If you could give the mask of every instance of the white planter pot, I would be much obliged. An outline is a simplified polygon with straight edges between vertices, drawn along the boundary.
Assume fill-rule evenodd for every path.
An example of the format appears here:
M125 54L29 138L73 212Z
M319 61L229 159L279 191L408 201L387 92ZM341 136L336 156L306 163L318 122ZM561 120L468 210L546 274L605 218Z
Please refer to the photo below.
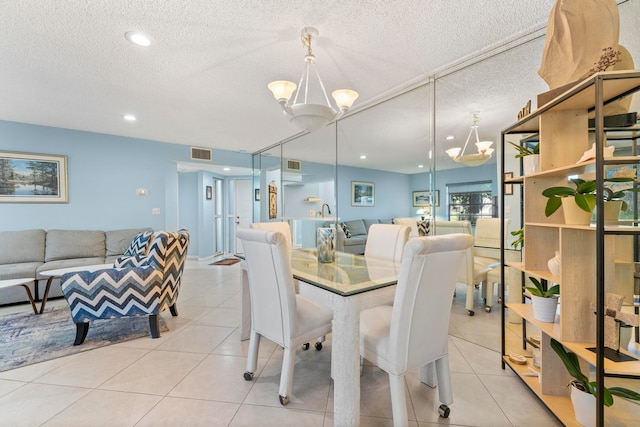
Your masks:
M592 213L582 210L575 202L574 197L562 197L562 207L564 215L565 220L565 224L582 225L589 225L591 219Z
M622 206L622 200L614 200L612 201L606 201L604 204L604 222L607 224L615 224L619 222L619 217Z
M551 273L556 276L560 276L561 267L561 263L559 251L555 251L555 256L552 258L548 260L548 268Z
M528 175L540 172L540 166L539 157L538 153L533 155L529 155L522 157L523 161L523 171L524 175Z
M532 301L534 318L542 322L552 323L555 322L558 300L556 297L548 298L540 297L533 295L531 297Z
M596 427L596 399L592 394L584 392L571 385L571 394L570 394L576 420L579 423L586 427Z

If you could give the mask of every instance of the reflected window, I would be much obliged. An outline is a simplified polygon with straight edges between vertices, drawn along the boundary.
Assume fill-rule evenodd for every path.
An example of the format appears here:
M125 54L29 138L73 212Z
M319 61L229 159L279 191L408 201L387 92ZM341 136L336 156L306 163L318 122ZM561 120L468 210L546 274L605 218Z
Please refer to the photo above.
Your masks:
M475 183L453 184L447 185L448 202L448 219L452 221L470 221L472 226L474 226L478 218L492 218L497 210L491 190L491 181L484 181Z

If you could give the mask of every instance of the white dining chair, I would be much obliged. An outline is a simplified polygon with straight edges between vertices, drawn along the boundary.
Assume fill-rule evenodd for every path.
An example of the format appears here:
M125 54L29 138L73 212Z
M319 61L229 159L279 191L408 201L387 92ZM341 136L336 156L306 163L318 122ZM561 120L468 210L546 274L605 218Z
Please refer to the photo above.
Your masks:
M240 229L236 234L243 244L246 259L251 301L251 327L248 357L244 378L248 381L252 380L257 366L258 351L261 337L268 339L284 348L279 394L280 404L287 405L292 388L296 348L316 337L323 336L331 331L333 311L305 297L295 293L291 265L291 258L284 233L253 229ZM321 343L316 349L322 349Z
M473 236L466 234L443 235L410 239L405 248L393 306L383 305L362 311L360 315L360 355L387 372L389 377L394 426L408 426L405 390L405 373L421 366L421 381L432 387L436 385L433 373L435 367L440 403L439 414L447 418L453 398L448 358L448 329L453 293L458 273L458 265L473 242Z
M401 261L405 245L409 238L410 228L404 225L386 224L372 224L369 229L364 253L365 257L381 258L399 262Z
M274 231L281 232L285 236L285 240L288 246L288 251L291 251L292 247L292 238L291 229L289 223L280 221L274 221L272 222L261 222L251 223L250 226L251 229L257 229L269 231Z

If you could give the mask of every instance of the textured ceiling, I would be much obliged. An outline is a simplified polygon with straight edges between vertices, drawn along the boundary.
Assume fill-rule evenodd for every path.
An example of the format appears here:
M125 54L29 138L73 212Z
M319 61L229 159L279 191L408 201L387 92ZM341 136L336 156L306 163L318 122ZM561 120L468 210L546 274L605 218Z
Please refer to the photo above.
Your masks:
M360 108L453 64L543 29L554 0L445 1L441 0L354 1L160 0L5 0L0 3L0 119L220 149L253 152L299 133L283 116L266 85L277 78L298 81L304 65L299 33L304 26L315 26L321 33L313 45L320 73L328 90L340 87L354 88L361 94L355 106ZM531 64L523 77L535 87L510 102L520 107L544 86L536 74L540 52L519 53L517 48L511 53L519 64L517 70L509 70L509 62L467 72L463 70L442 79L438 100L442 118L449 117L464 141L473 110L482 110L482 123L494 139L503 124L514 120L513 107L500 99L512 90L522 90L519 84L501 84L505 72L523 72L520 60ZM356 124L377 134L390 133L389 138L411 133L411 123L402 123L400 114L392 125L377 130L370 120L377 120L371 110L360 113L369 120L353 120L354 132ZM134 30L142 31L151 37L152 45L146 49L128 43L123 33ZM135 113L139 120L133 124L121 120L124 113ZM443 119L442 135L449 132Z

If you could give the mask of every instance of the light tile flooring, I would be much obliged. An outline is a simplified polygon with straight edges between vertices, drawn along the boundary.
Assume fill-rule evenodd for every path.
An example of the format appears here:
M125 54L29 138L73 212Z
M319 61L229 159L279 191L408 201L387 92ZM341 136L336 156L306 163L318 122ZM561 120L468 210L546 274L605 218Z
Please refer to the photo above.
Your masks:
M298 351L294 377L294 387L290 404L283 408L277 399L282 350L272 343L262 340L256 378L251 383L243 380L248 342L239 340L241 270L239 266L210 266L207 262L188 260L178 304L179 316L173 319L167 311L162 315L170 330L159 339L144 338L0 373L0 426L333 426L333 391L330 376L331 338L329 334L322 351ZM500 325L498 308L488 314L478 308L474 317L467 316L464 306L465 288L459 285L452 311L449 348L454 396L450 417L446 420L438 417L437 408L439 404L437 391L419 383L417 371L407 376L409 416L411 426L555 426L560 424L508 369L501 370L499 347ZM361 375L361 426L392 426L388 378L383 372L365 362ZM0 314L12 311L29 310L28 306L0 308ZM64 300L54 300L52 304L65 305Z

